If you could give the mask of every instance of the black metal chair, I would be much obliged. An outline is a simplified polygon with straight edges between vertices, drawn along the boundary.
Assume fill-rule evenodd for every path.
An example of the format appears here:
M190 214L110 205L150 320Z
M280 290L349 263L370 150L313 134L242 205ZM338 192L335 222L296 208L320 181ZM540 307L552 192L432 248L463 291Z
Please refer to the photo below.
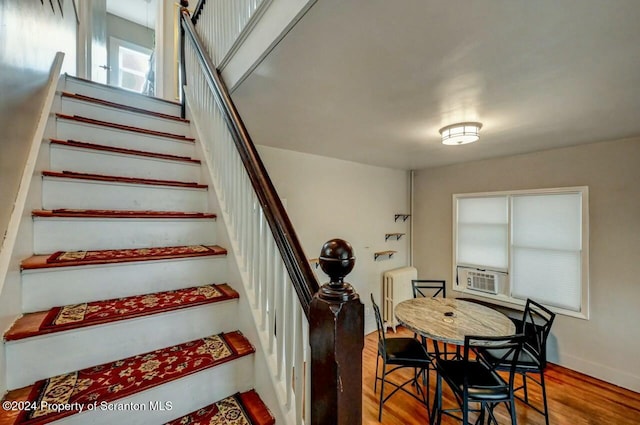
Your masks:
M446 298L446 281L444 280L416 279L412 280L413 298L424 297L429 297L427 296L435 297L441 294L443 298Z
M446 280L420 279L413 279L412 284L413 298L428 297L437 297L440 295L444 298L446 298ZM437 342L433 340L434 350L428 352L433 356L436 354L438 350L436 346ZM428 349L426 338L423 336L421 337L423 344ZM447 349L445 344L444 351L446 357L447 354ZM417 338L417 334L414 332L414 338Z
M520 400L544 416L546 425L549 425L549 419L544 372L547 363L546 356L546 342L556 314L535 301L528 299L525 308L522 321L516 324L517 332L524 333L525 337L525 343L516 363L516 372L522 376L522 385L514 389L516 392L523 390L525 397L515 396ZM503 370L509 366L508 362L504 362L501 351L493 349L482 349L480 353L486 361L495 365L499 369ZM541 387L543 407L542 409L530 403L527 385L527 381L532 381ZM539 375L539 380L530 374Z
M466 336L462 358L455 359L437 358L436 363L438 374L436 393L436 404L429 422L440 424L442 413L462 421L464 425L469 424L469 413L474 412L479 413L476 423L484 424L486 414L488 418L488 423L498 423L494 414L495 407L500 403L505 403L511 417L511 425L516 425L516 415L514 399L514 380L516 363L513 359L518 357L525 339L524 334L496 337L482 336ZM507 381L498 373L495 366L484 361L482 357L474 355L476 350L489 344L503 353L503 360L506 365L511 357L510 373ZM443 378L451 389L458 403L458 408L442 409L442 382ZM472 409L471 403L480 405ZM461 416L457 416L454 412L461 412Z
M376 319L378 338L378 349L376 361L376 377L374 383L374 394L377 390L377 382L381 380L381 386L378 421L381 421L383 404L400 389L426 405L430 416L429 397L429 370L433 368L432 360L425 348L417 339L405 337L386 338L383 324L379 308L371 293L371 299ZM402 383L396 383L388 380L387 376L393 372L405 368L415 369L412 377ZM384 398L385 382L396 388ZM409 384L413 384L416 389L417 395L404 387ZM381 377L379 373L379 358L383 360ZM418 385L418 376L422 376L423 389ZM388 371L387 366L393 366Z

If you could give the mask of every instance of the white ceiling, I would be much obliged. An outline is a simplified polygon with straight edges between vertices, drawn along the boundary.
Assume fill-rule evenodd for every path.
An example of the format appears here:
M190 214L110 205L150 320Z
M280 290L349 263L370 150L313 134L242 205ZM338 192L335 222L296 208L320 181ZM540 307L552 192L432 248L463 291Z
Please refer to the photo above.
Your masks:
M396 0L324 0L318 1L302 19L244 82L232 93L255 143L394 168L416 169L640 135L640 0ZM462 121L482 121L480 142L461 146L442 146L438 131L443 126Z
M107 12L125 19L153 29L155 28L157 11L157 0L107 0Z

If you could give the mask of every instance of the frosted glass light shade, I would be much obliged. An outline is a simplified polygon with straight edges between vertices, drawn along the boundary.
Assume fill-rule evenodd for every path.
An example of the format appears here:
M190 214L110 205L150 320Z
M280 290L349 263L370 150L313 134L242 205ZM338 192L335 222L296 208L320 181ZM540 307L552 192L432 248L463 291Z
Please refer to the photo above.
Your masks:
M482 126L482 124L478 122L467 122L463 123L459 123L450 125L442 128L439 131L442 137L442 143L446 145L458 145L470 143L477 141L479 138L479 131Z

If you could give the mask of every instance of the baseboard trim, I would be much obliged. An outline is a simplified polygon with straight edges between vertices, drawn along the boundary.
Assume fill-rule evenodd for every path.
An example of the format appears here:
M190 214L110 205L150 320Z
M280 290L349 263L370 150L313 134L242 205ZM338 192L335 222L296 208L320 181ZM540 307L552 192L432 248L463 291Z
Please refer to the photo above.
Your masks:
M636 392L640 392L640 376L634 375L625 370L614 368L566 353L560 352L558 356L558 361L554 363L601 380Z

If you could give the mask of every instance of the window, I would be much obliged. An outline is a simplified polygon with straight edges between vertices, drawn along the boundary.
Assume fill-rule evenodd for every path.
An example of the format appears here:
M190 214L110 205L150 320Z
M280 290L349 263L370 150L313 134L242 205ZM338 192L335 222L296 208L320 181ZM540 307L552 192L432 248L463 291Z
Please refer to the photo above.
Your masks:
M143 92L150 68L150 63L151 51L143 47L111 36L110 41L110 58L111 70L109 78L110 84L129 90L137 92Z
M554 308L559 313L588 319L588 240L587 187L542 190L454 195L454 256L455 260L454 281L456 290L509 303L523 305L528 297Z

